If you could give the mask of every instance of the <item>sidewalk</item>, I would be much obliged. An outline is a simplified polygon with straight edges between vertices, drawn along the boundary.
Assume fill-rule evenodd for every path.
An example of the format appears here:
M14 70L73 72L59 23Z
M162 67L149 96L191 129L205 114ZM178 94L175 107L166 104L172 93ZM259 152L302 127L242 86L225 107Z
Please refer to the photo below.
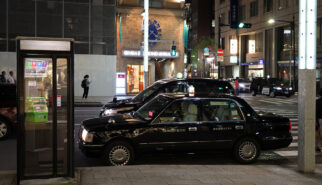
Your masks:
M227 165L146 165L117 167L103 167L87 168L81 169L81 177L80 184L85 185L89 184L94 185L256 185L322 185L322 165L317 166L315 174L307 175L297 172L297 165L239 165L229 164Z
M224 162L216 158L214 163L202 164L197 161L185 164L173 162L167 163L144 163L120 167L107 166L101 167L92 167L76 168L77 177L68 183L66 179L59 180L55 179L43 180L44 184L37 181L22 182L23 185L33 185L37 184L48 185L97 185L322 185L322 157L318 155L317 160L316 169L314 174L304 174L299 172L297 168L296 160L288 160L285 162L260 162L250 165L242 165L229 161ZM15 185L15 173L5 174L0 172L0 185Z
M77 107L100 107L109 102L113 100L113 97L111 96L91 96L86 99L82 99L82 97L80 96L75 96L74 99L74 105ZM133 96L117 96L117 97L118 100L130 98Z

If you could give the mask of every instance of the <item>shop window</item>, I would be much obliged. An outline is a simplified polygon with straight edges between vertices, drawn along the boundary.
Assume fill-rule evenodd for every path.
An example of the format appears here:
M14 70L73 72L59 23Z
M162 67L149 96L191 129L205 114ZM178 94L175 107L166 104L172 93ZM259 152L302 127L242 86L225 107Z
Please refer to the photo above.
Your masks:
M220 24L225 24L225 13L221 13L220 16L221 17L220 20Z
M289 7L289 1L287 0L278 0L278 10L281 10Z
M244 5L242 6L240 6L239 9L239 21L245 20L246 18L246 6Z
M263 52L263 33L261 32L256 34L255 33L256 48L256 52Z
M250 3L250 17L253 17L258 15L258 1L257 0L255 1Z
M224 51L225 47L225 37L222 37L221 40L221 49L223 49Z
M264 0L264 13L267 12L271 12L273 9L273 0Z
M144 66L142 65L127 65L127 93L137 93L143 90L144 78Z

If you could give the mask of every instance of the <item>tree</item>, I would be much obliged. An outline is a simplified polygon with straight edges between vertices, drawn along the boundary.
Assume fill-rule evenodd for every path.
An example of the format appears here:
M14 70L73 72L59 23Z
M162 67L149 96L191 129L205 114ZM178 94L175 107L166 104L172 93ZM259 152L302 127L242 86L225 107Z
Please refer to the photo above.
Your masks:
M207 47L211 47L208 49L212 49L210 50L214 51L214 48L217 48L217 42L215 42L214 38L209 37L204 39L203 39L198 42L195 46L193 46L191 53L191 63L195 65L196 64L198 63L198 58L199 52L203 52L203 49Z

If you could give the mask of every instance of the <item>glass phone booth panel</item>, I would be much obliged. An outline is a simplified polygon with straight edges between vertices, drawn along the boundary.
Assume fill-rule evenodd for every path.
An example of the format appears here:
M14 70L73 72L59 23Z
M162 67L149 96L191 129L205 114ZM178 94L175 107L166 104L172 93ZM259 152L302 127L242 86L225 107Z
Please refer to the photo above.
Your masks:
M68 67L67 69L68 60L65 58L59 58L58 57L56 66L57 98L57 173L62 175L67 173L68 166L68 162L67 158L68 154L68 144L67 140L68 136L67 130L68 132L68 118L69 112L67 98L68 100L68 81L69 83L68 74Z
M68 143L68 124L70 109L69 111L68 96L69 77L68 72L68 58L58 58L54 60L51 58L24 58L24 65L24 125L25 131L24 148L25 152L24 161L24 176L38 176L53 175L54 171L59 175L65 175L68 171L68 156L69 152ZM57 148L54 153L53 148ZM55 68L56 73L52 72ZM56 141L52 140L57 137ZM53 128L57 129L53 132ZM54 102L56 98L56 105Z
M53 74L52 70L53 68L53 62L51 58L25 58L24 63L24 76L25 78L24 83L25 91L24 95L25 105L25 116L24 120L25 132L25 156L24 165L25 175L52 175L53 161L52 140L53 134L52 130L53 126L53 110L52 99L51 101L53 86L52 82Z

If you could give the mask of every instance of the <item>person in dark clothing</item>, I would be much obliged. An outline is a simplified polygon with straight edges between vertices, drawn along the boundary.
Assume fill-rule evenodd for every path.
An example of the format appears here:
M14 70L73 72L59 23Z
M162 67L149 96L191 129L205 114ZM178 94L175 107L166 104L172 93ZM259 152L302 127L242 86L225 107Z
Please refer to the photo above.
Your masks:
M316 100L316 150L317 152L321 152L320 146L322 143L322 137L321 133L320 129L321 131L322 121L322 89L320 89L319 94L320 97Z
M4 84L7 83L6 74L5 70L4 72L3 70L0 76L0 83Z
M89 90L89 86L91 82L90 83L89 76L90 75L85 75L81 85L84 90L83 97L83 99L87 99Z

